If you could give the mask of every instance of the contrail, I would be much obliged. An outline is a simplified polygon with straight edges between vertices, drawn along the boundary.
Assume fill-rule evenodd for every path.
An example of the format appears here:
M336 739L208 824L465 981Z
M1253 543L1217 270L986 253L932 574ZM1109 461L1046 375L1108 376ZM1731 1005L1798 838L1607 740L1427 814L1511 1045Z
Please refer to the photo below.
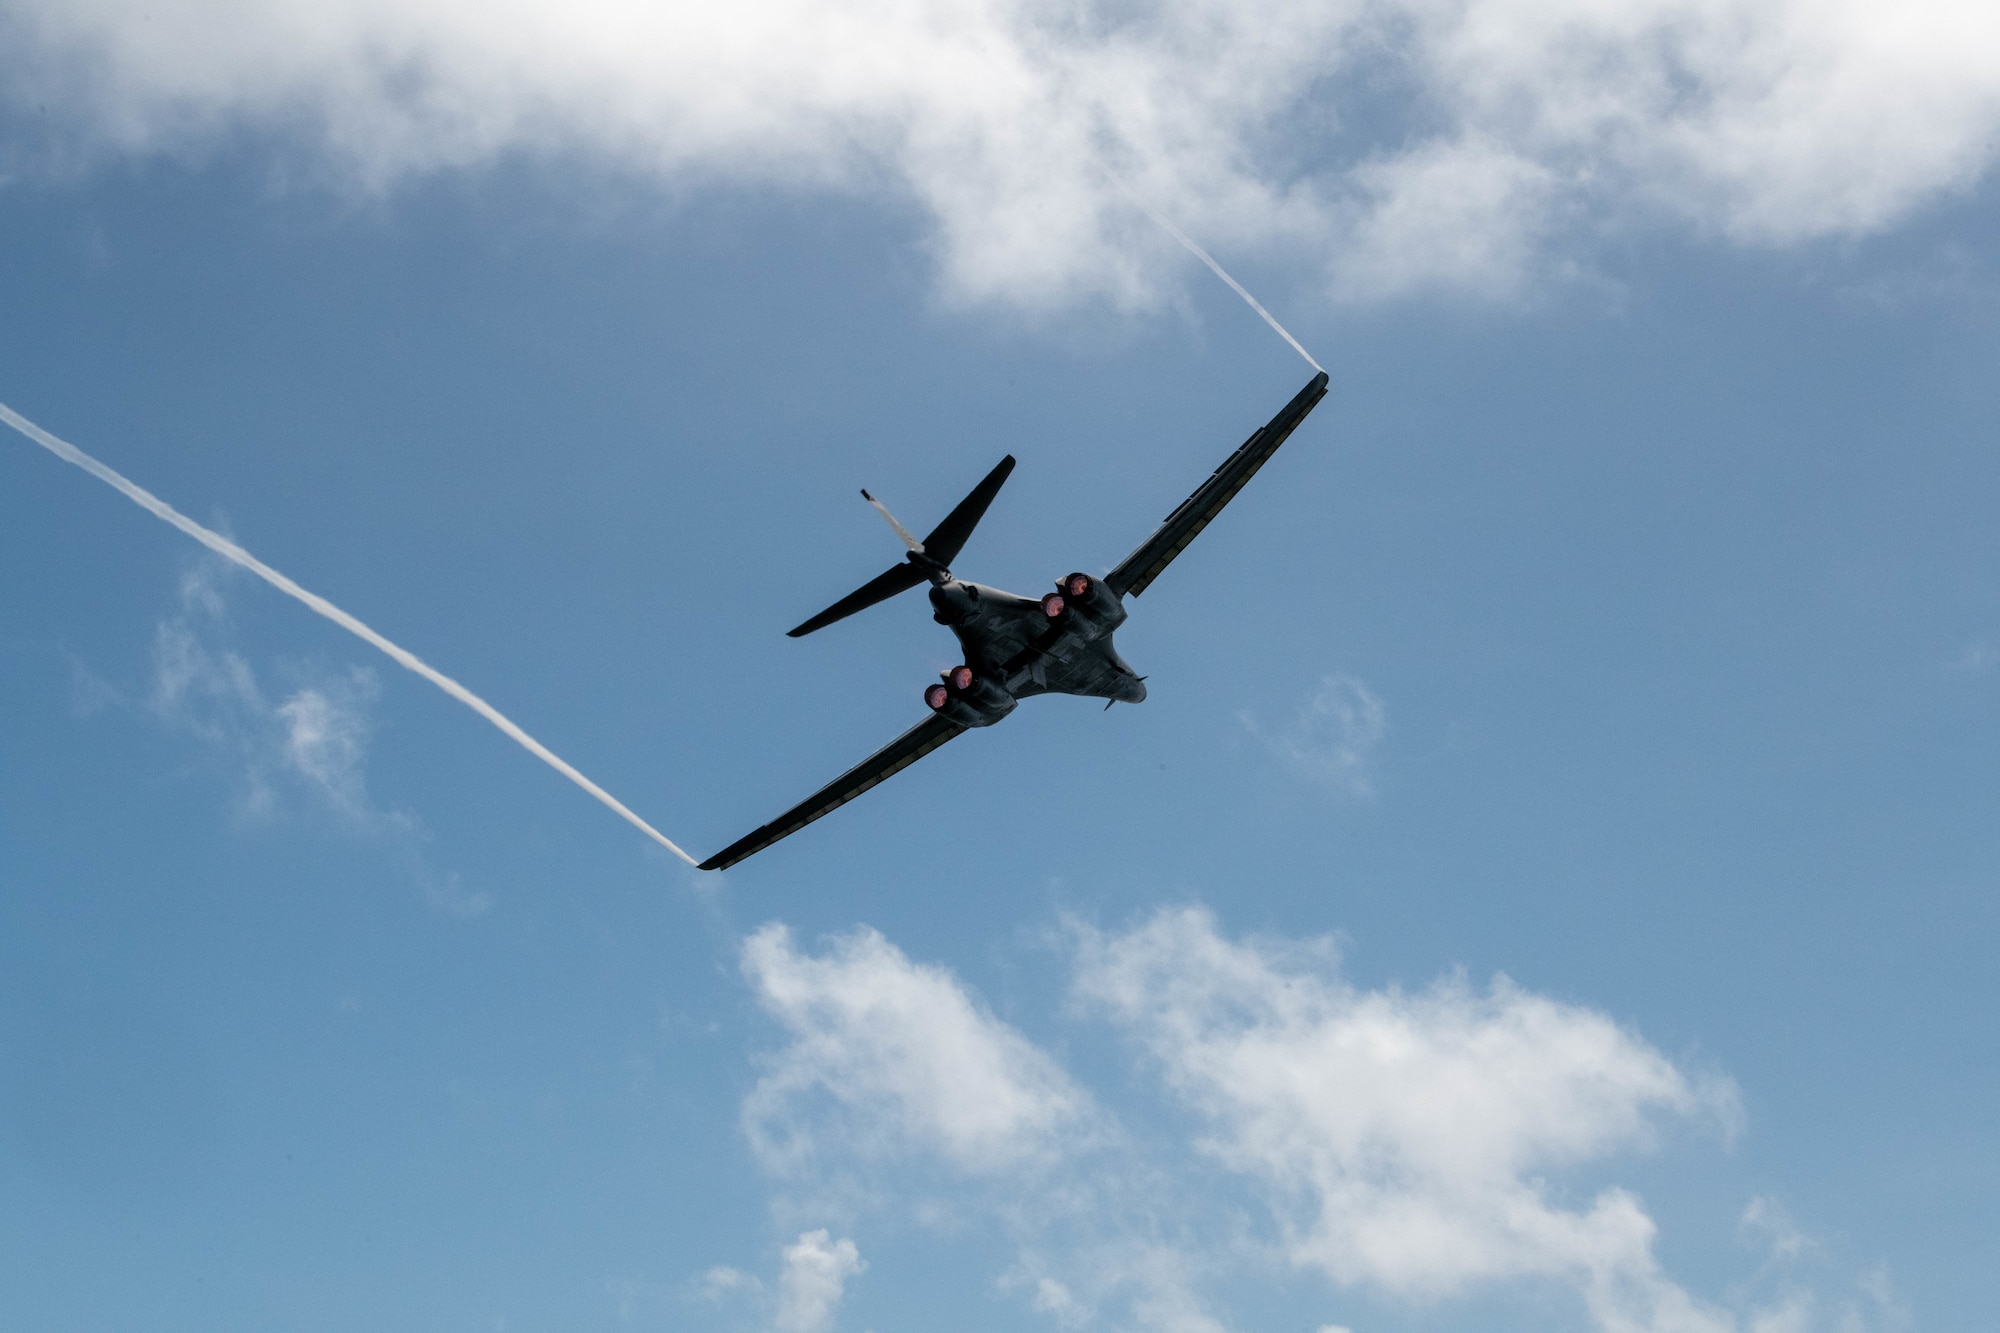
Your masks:
M478 696L341 609L277 572L231 541L192 520L114 470L0 403L0 419L50 452L112 486L128 498L197 541L385 653L402 666L434 684L487 719L493 725L642 832L692 866L698 861Z
M1203 248L1173 223L1144 202L1107 163L1093 155L1098 165L1131 203L1199 259L1235 292L1275 331L1317 371L1324 373L1324 369L1289 331Z

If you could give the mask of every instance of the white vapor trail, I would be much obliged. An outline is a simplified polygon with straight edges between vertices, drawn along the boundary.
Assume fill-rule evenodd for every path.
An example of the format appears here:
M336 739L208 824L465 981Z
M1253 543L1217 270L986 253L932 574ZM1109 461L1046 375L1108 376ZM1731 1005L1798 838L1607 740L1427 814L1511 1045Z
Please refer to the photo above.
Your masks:
M1098 166L1131 203L1199 259L1237 294L1276 332L1318 372L1325 373L1324 369L1286 328L1203 248L1171 221L1145 203L1102 159L1092 155Z
M1142 204L1138 205L1143 211L1205 264L1233 290L1275 331L1317 371L1324 374L1324 369L1286 328L1206 251L1171 222Z
M502 732L661 845L692 866L698 864L693 857L478 696L346 612L269 567L236 544L192 520L114 470L0 403L0 420L49 451L113 487L128 498L197 541L380 650L402 666L434 684L487 719Z

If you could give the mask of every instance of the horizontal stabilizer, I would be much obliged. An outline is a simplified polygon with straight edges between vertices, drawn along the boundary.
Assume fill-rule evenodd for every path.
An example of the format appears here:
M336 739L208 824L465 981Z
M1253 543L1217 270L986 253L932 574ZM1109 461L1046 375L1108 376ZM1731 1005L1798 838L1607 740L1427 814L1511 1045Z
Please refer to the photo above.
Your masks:
M913 562L896 565L787 633L791 637L801 637L925 582L928 575Z

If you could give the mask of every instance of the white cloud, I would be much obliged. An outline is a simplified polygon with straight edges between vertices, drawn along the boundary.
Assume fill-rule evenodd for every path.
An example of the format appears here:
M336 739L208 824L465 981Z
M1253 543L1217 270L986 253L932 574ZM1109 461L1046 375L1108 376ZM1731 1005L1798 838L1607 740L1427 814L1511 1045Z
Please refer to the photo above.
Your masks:
M1052 1057L985 1009L960 979L944 968L914 962L878 933L864 927L832 939L818 956L799 951L785 927L773 923L751 934L743 948L743 970L761 1002L788 1035L744 1105L744 1127L763 1162L807 1199L790 1199L780 1213L828 1208L857 1211L887 1204L942 1230L957 1230L976 1217L997 1221L1021 1248L1014 1265L998 1281L1062 1328L1095 1328L1103 1321L1146 1333L1223 1333L1206 1311L1197 1286L1209 1263L1168 1238L1132 1234L1132 1218L1156 1207L1174 1210L1186 1201L1154 1198L1153 1172L1119 1143L1116 1129ZM906 1176L892 1168L900 1164L947 1169ZM858 1203L849 1175L865 1177L867 1201Z
M797 950L786 927L772 923L749 936L742 950L742 968L765 1009L785 1028L790 1042L774 1054L745 1108L745 1126L766 1162L781 1170L804 1166L823 1139L844 1149L881 1154L917 1148L972 1173L1015 1169L1053 1154L1059 1134L1084 1124L1092 1113L1088 1099L1049 1056L983 1008L950 971L913 962L878 933L865 927L831 940L818 957Z
M1562 1206L1547 1175L1648 1145L1659 1118L1733 1114L1733 1094L1725 1084L1694 1081L1648 1045L1600 1014L1528 994L1501 978L1481 993L1455 977L1418 993L1360 991L1341 979L1330 947L1225 941L1206 912L1166 911L1123 936L1081 933L1078 993L1144 1043L1173 1092L1207 1120L1206 1153L1262 1186L1283 1227L1289 1258L1345 1284L1364 1284L1399 1297L1436 1299L1501 1279L1538 1278L1571 1282L1605 1333L1707 1333L1732 1327L1734 1321L1697 1303L1661 1273L1651 1250L1655 1226L1631 1193L1610 1187L1579 1209Z
M1213 1312L1205 1291L1217 1281L1241 1276L1241 1247L1218 1231L1213 1211L1197 1192L1185 1189L1161 1163L1145 1161L1128 1150L1069 1164L1072 1175L1090 1182L1084 1190L1050 1191L1043 1197L1015 1203L1007 1213L1021 1251L1015 1264L998 1282L1001 1289L1023 1294L1030 1309L1049 1318L1058 1328L1140 1330L1146 1333L1223 1333L1231 1327Z
M1034 1280L1030 1307L1037 1312L1050 1315L1062 1326L1073 1327L1086 1321L1087 1315L1066 1284L1048 1276L1041 1276Z
M781 925L762 926L742 946L743 975L786 1036L744 1104L744 1125L765 1164L783 1180L779 1215L833 1206L857 1228L880 1211L950 1236L1004 1238L1014 1257L997 1262L996 1285L1060 1330L1221 1333L1232 1327L1215 1294L1282 1268L1400 1306L1475 1301L1509 1284L1536 1284L1572 1299L1578 1318L1608 1333L1889 1333L1902 1313L1883 1279L1852 1299L1826 1301L1787 1268L1809 1245L1769 1199L1745 1209L1742 1233L1769 1239L1774 1256L1721 1307L1693 1297L1662 1270L1654 1252L1656 1225L1632 1192L1591 1179L1682 1124L1733 1133L1740 1113L1732 1084L1691 1074L1600 1012L1534 995L1501 978L1480 989L1453 975L1417 992L1352 986L1326 940L1227 940L1203 910L1164 911L1124 933L1073 926L1073 1019L1102 1018L1136 1043L1162 1078L1172 1116L1163 1121L1139 1102L1122 1126L1026 1035L993 1017L948 969L914 962L878 933L861 927L807 954ZM823 1329L860 1256L826 1231L806 1231L789 1247L775 1287L735 1269L713 1269L696 1284L710 1299L745 1298L783 1333Z
M361 784L366 738L365 719L352 704L336 700L322 689L302 687L274 709L274 716L281 725L283 754L292 770L350 808L358 808L366 800Z
M412 814L379 806L369 793L366 774L371 711L380 690L373 672L357 667L338 672L281 669L298 683L287 692L269 692L248 658L236 648L224 588L234 568L206 557L190 565L180 579L176 609L155 627L151 677L142 702L129 701L122 692L78 664L80 705L93 712L111 703L143 713L174 730L193 735L226 760L232 782L239 787L239 814L248 821L279 820L306 812L332 816L345 831L388 843L439 914L468 918L483 914L493 905L490 894L466 887L457 871L435 871L420 852L425 830Z
M1863 1274L1857 1285L1866 1306L1851 1305L1844 1314L1842 1333L1855 1333L1873 1327L1900 1333L1915 1326L1914 1316L1898 1295L1888 1269L1879 1266Z
M1149 1333L1227 1333L1226 1325L1211 1314L1196 1290L1196 1280L1202 1266L1192 1254L1174 1248L1154 1245L1138 1247L1121 1255L1115 1249L1092 1257L1094 1263L1110 1262L1104 1280L1131 1288L1130 1309L1135 1324Z
M1753 1281L1741 1290L1747 1298L1751 1286L1766 1293L1746 1322L1747 1333L1899 1333L1913 1326L1913 1317L1895 1294L1887 1270L1877 1266L1860 1273L1850 1294L1830 1298L1822 1286L1808 1285L1800 1271L1811 1266L1825 1270L1828 1246L1803 1232L1782 1205L1768 1196L1754 1196L1738 1219L1738 1239L1763 1252L1763 1261Z
M184 150L242 126L302 134L363 183L380 186L406 173L489 163L505 154L574 155L674 186L717 179L906 194L932 216L946 286L957 296L1047 305L1097 297L1132 306L1156 301L1159 240L1103 178L1096 157L1113 160L1145 197L1227 254L1255 250L1318 270L1339 294L1369 299L1433 286L1504 293L1559 262L1567 243L1637 219L1662 219L1759 246L1877 232L1988 171L2000 122L2000 12L1983 0L1165 0L1150 4L982 0L751 0L725 5L566 0L0 0L14 99L48 106L85 141L131 151Z
M821 1229L802 1234L795 1243L785 1248L774 1325L775 1333L823 1333L832 1326L834 1314L843 1297L847 1280L866 1268L852 1239L831 1241L827 1230Z
M1248 712L1238 713L1239 722L1292 770L1335 794L1363 800L1374 793L1372 766L1374 753L1388 731L1387 710L1383 700L1355 677L1337 674L1325 676L1312 694L1300 705L1289 725L1269 731Z
M1783 1205L1766 1196L1756 1196L1747 1204L1738 1221L1738 1234L1743 1239L1761 1241L1773 1260L1787 1261L1796 1259L1813 1247L1814 1242L1798 1228Z
M795 1242L783 1248L775 1294L757 1276L729 1266L711 1267L693 1283L693 1295L716 1305L736 1299L746 1300L759 1314L759 1323L778 1333L826 1333L832 1327L848 1281L868 1268L852 1239L833 1240L829 1231L824 1228L802 1232ZM620 1284L620 1319L629 1319L637 1306L631 1295L641 1284Z
M245 779L244 811L256 817L276 813L285 789L297 790L354 826L371 830L406 825L408 819L376 810L364 784L369 709L379 689L372 673L358 668L299 686L280 701L272 702L245 656L223 644L229 622L214 563L203 561L182 575L178 611L156 626L149 705L155 716L235 754Z
M729 1266L715 1266L703 1273L697 1285L699 1291L703 1298L713 1301L718 1301L730 1295L747 1290L754 1291L760 1289L762 1285L754 1276Z

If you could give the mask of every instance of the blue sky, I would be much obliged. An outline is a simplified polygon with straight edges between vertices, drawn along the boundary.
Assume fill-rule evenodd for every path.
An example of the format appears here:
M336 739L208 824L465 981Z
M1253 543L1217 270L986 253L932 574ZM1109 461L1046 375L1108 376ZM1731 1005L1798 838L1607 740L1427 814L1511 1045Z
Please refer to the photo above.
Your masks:
M745 5L739 15L530 3L478 21L450 5L55 5L0 5L8 93L0 143L0 398L459 678L699 857L735 839L910 724L955 645L911 596L798 642L782 632L896 558L862 484L921 531L1008 451L1021 465L958 563L959 574L1027 593L1118 560L1311 371L1107 182L1100 161L1210 246L1331 370L1333 392L1252 486L1142 600L1118 641L1152 693L1133 709L1038 698L722 877L692 873L443 694L17 436L0 453L0 1314L36 1329L1296 1330L1833 1333L1975 1326L2000 1295L1996 880L2000 878L1999 198L1988 175L2000 102L2000 35L1975 7L1638 4L1161 5L1153 10Z

